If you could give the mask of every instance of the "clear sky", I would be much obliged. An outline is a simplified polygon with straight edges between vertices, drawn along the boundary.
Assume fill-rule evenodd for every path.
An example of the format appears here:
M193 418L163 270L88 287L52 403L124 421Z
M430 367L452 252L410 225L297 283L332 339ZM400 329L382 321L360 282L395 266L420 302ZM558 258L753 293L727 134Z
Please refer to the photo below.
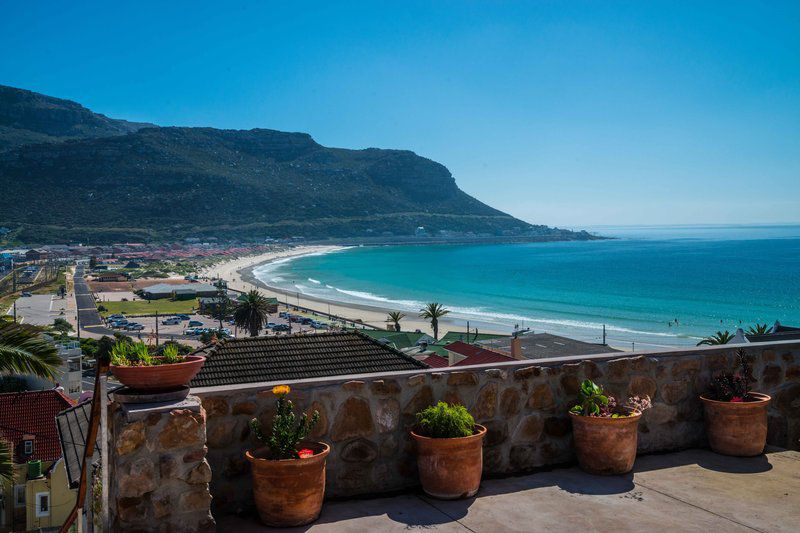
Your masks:
M386 2L145 2L85 2L0 0L0 83L72 99L108 116L172 125L208 126L244 129L258 127L307 132L325 146L406 148L447 165L463 190L496 207L534 223L558 225L800 222L800 2L527 2L418 1Z

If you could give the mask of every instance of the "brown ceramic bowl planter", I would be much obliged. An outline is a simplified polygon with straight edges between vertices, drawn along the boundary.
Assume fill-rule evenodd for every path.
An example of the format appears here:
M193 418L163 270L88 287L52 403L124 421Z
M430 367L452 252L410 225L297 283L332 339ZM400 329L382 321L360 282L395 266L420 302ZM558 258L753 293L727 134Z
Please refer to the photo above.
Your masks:
M714 452L726 455L743 457L760 455L765 448L767 433L767 407L772 397L765 394L751 392L748 396L752 400L740 402L718 401L701 394L700 398L704 405L706 430L710 446Z
M483 426L475 423L473 436L450 438L432 438L423 436L412 431L411 434L417 445L417 460L420 478L424 492L432 497L440 499L456 499L474 496L478 491L482 474L482 445L487 429Z
M573 436L577 456L580 467L585 471L592 474L607 475L623 474L631 471L636 458L638 438L638 423L642 415L640 411L632 410L632 415L618 418L591 416L585 416L570 412L573 425Z
M185 357L183 361L176 363L147 366L121 366L111 365L110 369L113 375L124 385L132 389L146 391L157 391L173 389L187 385L199 371L205 362L205 357L201 356L190 355ZM158 361L161 357L154 357Z
M309 524L319 517L324 497L326 477L325 473L326 459L331 447L324 443L314 443L304 442L300 446L313 450L314 455L306 458L275 460L265 458L268 452L266 448L260 448L252 452L248 450L245 455L252 465L253 487L255 503L262 522L266 525L276 527L291 527Z

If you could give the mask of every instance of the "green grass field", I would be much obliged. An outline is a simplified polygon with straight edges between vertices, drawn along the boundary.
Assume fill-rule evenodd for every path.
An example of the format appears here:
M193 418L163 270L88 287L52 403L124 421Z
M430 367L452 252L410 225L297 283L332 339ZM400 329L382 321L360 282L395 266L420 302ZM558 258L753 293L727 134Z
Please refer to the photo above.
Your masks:
M158 300L114 301L110 302L99 302L97 306L101 305L107 309L106 311L100 311L100 315L104 317L113 314L137 315L142 314L155 314L156 312L162 315L177 314L191 314L199 305L197 299L185 300L180 300L160 299Z

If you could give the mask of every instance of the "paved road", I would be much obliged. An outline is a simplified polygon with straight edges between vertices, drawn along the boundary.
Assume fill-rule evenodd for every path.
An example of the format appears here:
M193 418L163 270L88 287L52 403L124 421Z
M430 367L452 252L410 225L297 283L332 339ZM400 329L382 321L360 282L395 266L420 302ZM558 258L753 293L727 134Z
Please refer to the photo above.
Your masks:
M17 321L21 323L46 326L53 324L53 319L59 316L59 309L60 305L53 305L57 304L65 305L65 300L59 299L53 301L53 295L49 294L41 294L28 297L21 297L16 300L16 309ZM8 310L8 314L13 314L13 306Z
M113 330L105 328L98 312L96 308L94 298L84 277L84 265L77 265L73 279L75 295L80 325L82 329L91 328L90 332L102 334L113 335Z

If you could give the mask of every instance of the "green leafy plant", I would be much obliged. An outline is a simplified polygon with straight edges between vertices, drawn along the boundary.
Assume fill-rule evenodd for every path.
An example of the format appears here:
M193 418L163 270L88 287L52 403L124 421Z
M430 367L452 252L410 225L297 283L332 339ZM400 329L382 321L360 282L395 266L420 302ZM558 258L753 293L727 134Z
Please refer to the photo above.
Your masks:
M180 356L177 345L173 344L168 344L163 347L161 358L161 364L172 364L180 362L184 359Z
M760 324L756 324L748 328L748 334L752 336L762 336L767 334L771 332L771 327L767 324Z
M604 391L602 386L596 384L589 379L582 381L579 393L578 403L569 410L576 415L609 418L619 418L632 416L652 407L650 396L637 396L629 397L621 406L615 398Z
M268 448L270 459L278 460L285 459L295 459L313 454L312 450L297 450L298 444L303 441L318 422L320 416L318 411L314 411L309 420L307 413L303 413L299 421L295 415L293 403L286 398L291 389L285 385L273 387L272 392L278 397L277 404L277 413L273 419L272 427L269 436L264 435L260 421L256 418L252 419L250 423L254 436Z
M164 346L161 357L154 357L150 350L149 346L143 342L134 342L119 340L113 344L110 350L110 361L113 366L155 366L182 362L185 358L179 354L179 349L177 345L173 343L167 344Z
M423 436L433 438L455 438L473 436L475 423L472 416L463 405L449 405L444 402L439 402L434 406L430 406L416 414L417 424L416 432Z
M604 392L602 387L587 379L582 382L579 392L579 403L572 407L570 412L584 416L600 416L603 407L609 406L609 397Z

